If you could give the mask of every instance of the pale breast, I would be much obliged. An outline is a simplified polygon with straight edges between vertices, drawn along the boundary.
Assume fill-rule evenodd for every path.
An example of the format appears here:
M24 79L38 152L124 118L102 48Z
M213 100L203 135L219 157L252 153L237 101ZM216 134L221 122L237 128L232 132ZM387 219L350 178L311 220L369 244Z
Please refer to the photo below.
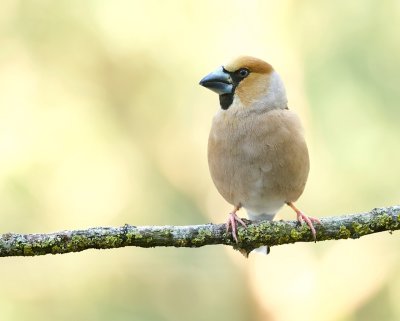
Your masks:
M286 202L297 200L303 191L307 179L309 168L308 152L303 136L300 121L294 113L288 110L273 110L266 113L241 115L241 117L227 113L219 113L214 118L208 144L208 159L211 176L220 194L230 203L234 205L241 205L255 212L266 213L274 208L278 208Z

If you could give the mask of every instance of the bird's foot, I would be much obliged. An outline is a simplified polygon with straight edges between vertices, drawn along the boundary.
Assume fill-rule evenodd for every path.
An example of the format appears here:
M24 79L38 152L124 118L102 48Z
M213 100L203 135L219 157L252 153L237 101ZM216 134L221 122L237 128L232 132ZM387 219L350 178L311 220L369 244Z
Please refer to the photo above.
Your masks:
M316 231L313 222L316 223L322 224L320 220L318 218L310 217L306 215L296 207L293 203L290 202L286 204L291 207L296 213L298 222L303 225L304 221L310 227L314 240L315 242L316 240Z
M233 239L238 243L237 232L237 222L241 224L242 226L247 227L247 226L243 220L237 216L236 212L240 209L240 206L236 206L238 207L235 207L234 211L230 213L228 219L226 223L226 232L229 232L230 227L231 228L232 234Z
M316 240L316 232L313 222L317 223L322 224L320 220L317 218L308 216L303 213L304 212L298 211L300 212L296 212L297 218L297 220L301 223L299 224L303 224L303 222L307 222L306 223L310 228L315 242Z

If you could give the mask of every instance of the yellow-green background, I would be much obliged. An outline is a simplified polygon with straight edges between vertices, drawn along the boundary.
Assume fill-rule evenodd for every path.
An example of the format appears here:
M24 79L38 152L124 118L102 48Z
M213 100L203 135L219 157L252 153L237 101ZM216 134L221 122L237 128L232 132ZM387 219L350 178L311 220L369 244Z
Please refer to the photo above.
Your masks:
M309 215L324 216L362 211L399 203L400 153L400 2L395 0L376 1L372 0L334 1L319 0L123 1L32 1L2 0L0 15L0 232L24 232L29 233L112 225L193 224L224 221L230 207L218 194L209 177L206 159L207 137L212 116L218 108L218 96L197 85L201 77L236 55L249 54L268 60L281 75L287 87L289 106L300 114L305 126L311 157L311 171L307 187L298 204ZM191 249L158 248L148 249L130 248L31 258L4 258L0 260L0 320L179 320L388 321L400 319L399 232L379 234L356 240L289 245L273 248L269 257L253 255L246 261L238 252L219 246ZM294 214L284 208L278 218L293 219Z

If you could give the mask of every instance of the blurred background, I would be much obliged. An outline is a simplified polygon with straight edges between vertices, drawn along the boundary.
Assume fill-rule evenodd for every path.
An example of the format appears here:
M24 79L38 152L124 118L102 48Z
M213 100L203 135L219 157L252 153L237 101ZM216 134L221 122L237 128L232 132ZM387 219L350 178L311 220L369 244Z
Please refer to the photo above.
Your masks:
M248 54L268 60L281 75L286 85L290 108L298 112L304 123L311 156L311 171L306 190L297 205L310 215L319 217L366 211L378 207L399 204L400 154L399 142L400 130L400 2L395 0L379 1L368 0L338 1L297 0L145 1L31 1L1 0L0 20L0 232L36 233L96 226L145 225L222 223L231 208L217 192L208 174L206 148L211 119L219 107L217 96L197 84L203 76L237 55ZM378 234L355 240L275 246L268 257L253 254L247 260L238 252L219 246L191 249L160 248L154 249L130 248L31 258L2 258L0 266L0 320L9 320L212 320L387 321L400 319L400 241L398 232ZM293 213L285 208L277 218L294 219Z

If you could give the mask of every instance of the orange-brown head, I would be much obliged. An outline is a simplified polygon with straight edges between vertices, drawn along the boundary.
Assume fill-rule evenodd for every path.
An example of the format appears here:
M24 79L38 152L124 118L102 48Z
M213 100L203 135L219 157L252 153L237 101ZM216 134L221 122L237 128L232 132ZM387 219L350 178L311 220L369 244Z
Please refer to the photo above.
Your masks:
M287 108L287 101L284 86L279 76L274 70L271 65L264 61L250 56L242 56L237 58L206 76L200 82L201 85L214 91L219 94L221 108L226 110L234 104L240 104L241 108L262 109L268 110L282 108Z

